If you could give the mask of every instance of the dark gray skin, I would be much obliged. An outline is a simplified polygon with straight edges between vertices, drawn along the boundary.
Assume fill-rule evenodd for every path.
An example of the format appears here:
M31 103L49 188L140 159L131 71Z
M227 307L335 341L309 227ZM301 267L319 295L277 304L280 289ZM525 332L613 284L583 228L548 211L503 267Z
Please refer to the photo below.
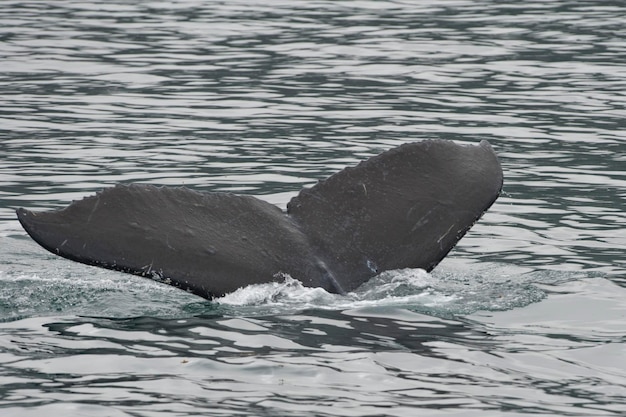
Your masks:
M484 140L477 146L464 146L441 140L405 144L343 170L301 192L289 202L286 214L273 205L253 197L227 193L199 192L190 189L133 184L111 187L59 210L40 213L17 209L18 219L31 237L47 250L71 260L157 279L208 299L221 296L247 285L274 281L282 274L288 274L310 287L321 287L330 292L341 293L351 291L382 271L403 268L420 268L430 271L438 264L499 196L503 180L502 170L492 147Z

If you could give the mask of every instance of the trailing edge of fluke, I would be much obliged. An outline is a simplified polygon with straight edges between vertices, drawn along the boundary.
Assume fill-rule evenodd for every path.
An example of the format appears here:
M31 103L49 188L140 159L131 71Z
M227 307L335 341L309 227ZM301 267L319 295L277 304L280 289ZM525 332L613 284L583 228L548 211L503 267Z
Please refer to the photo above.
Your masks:
M206 298L218 297L250 284L275 281L280 274L288 274L307 286L318 287L337 293L351 291L382 271L403 268L421 268L430 271L440 262L469 229L496 200L502 188L503 176L497 157L488 142L483 141L478 145L459 145L449 141L437 140L404 144L347 168L303 190L288 203L286 213L275 206L251 196L217 192L200 192L181 187L160 187L136 184L114 186L55 211L34 212L21 208L17 210L18 219L31 237L50 252L75 261L156 279Z

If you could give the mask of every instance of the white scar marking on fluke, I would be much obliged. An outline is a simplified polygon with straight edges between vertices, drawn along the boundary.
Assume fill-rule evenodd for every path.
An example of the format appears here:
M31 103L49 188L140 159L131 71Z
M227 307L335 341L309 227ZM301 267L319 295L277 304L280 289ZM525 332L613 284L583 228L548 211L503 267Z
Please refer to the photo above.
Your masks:
M455 225L451 225L443 235L439 237L440 238L436 242L440 244L443 239L448 235Z
M91 219L94 213L97 209L99 204L100 199L98 198L97 198L94 206L90 213L89 217L88 215L87 223L90 223L91 221Z
M371 272L376 273L378 273L378 268L376 264L372 261L368 259L366 263L368 268Z
M429 211L422 216L416 221L411 229L411 233L413 233L418 229L429 222L429 216L433 213L433 209L430 209ZM412 206L407 214L407 220L411 216L414 210L419 210L418 204L414 206L413 207Z
M151 274L153 265L153 261L149 264L145 265L141 268L144 272L143 274L144 276L149 275ZM147 268L147 272L146 270Z

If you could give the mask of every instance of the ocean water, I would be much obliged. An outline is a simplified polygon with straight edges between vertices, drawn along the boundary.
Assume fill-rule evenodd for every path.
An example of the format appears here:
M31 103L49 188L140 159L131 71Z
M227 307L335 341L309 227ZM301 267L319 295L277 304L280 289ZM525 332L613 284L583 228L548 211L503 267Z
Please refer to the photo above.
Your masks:
M6 2L0 8L0 414L4 416L365 416L622 416L626 414L626 6L622 1L323 1L70 1ZM410 269L384 273L343 297L303 286L295 280L244 288L210 302L146 279L74 263L46 252L26 236L13 214L18 206L38 210L58 208L117 182L184 185L193 189L251 194L282 207L303 187L398 144L428 139L447 139L469 144L488 139L500 157L505 177L502 196L433 273Z

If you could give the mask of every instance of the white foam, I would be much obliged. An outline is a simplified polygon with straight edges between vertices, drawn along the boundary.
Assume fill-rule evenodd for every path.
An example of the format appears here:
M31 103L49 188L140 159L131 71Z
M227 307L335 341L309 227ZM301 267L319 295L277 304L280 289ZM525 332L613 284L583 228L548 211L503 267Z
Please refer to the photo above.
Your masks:
M438 293L429 288L434 278L422 270L404 270L381 274L356 291L344 295L332 294L321 288L312 288L304 286L301 282L289 276L284 276L283 282L276 282L250 285L215 300L219 304L236 307L247 306L275 307L304 309L309 308L334 309L349 309L362 307L386 305L409 305L416 304L435 307L446 304L457 299L455 295L447 295Z
M235 306L281 305L295 304L304 305L322 305L333 302L338 296L327 292L321 288L315 288L305 287L301 282L287 275L282 282L274 282L262 284L255 284L244 287L215 300L217 303Z
M381 306L401 307L442 315L465 314L479 310L504 310L522 306L544 299L545 294L539 289L522 280L518 283L507 280L502 283L502 276L495 270L494 276L469 277L465 274L450 273L434 276L420 269L405 269L385 272L373 278L353 292L344 295L332 294L320 288L305 287L302 283L289 276L285 276L283 281L247 286L214 301L219 304L226 307L247 308L259 308L259 312L266 312L267 307L275 312L314 308L339 310Z

